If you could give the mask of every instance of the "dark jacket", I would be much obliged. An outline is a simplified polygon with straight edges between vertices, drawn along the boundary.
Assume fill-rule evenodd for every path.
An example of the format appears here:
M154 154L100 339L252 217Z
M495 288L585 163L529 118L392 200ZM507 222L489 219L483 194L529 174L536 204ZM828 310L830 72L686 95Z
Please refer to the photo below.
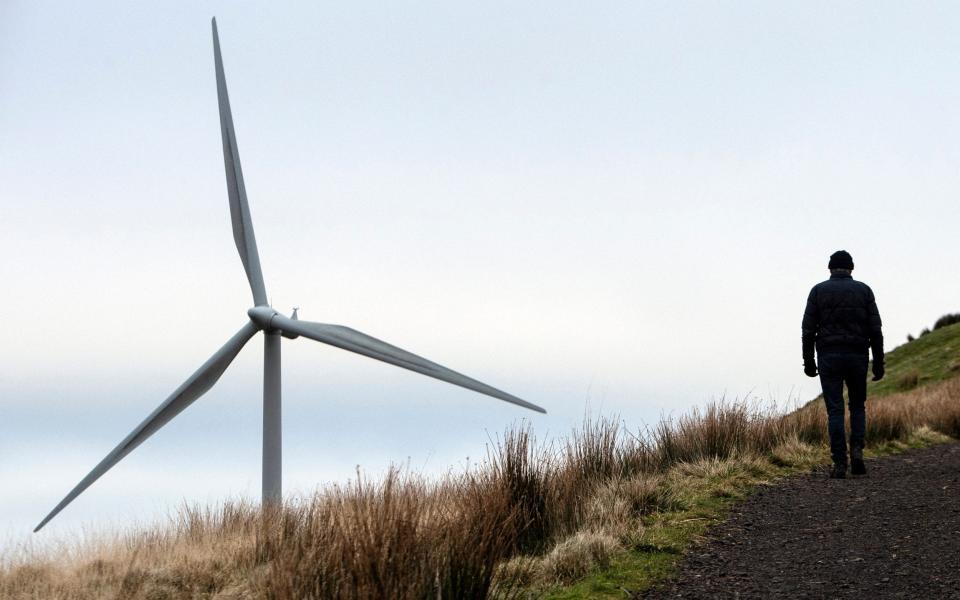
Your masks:
M802 342L804 363L813 363L815 345L818 354L833 353L866 353L868 348L872 348L874 363L883 364L884 356L881 320L873 292L868 285L855 280L848 274L832 274L829 280L820 283L813 287L809 294L802 322Z

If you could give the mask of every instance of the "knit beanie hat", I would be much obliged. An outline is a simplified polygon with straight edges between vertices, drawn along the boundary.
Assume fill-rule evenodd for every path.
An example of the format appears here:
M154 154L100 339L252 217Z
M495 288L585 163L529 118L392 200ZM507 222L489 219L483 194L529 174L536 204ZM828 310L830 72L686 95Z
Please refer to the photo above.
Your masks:
M854 266L852 257L846 250L839 250L831 255L829 260L828 269L832 270L835 269L840 269L853 270Z

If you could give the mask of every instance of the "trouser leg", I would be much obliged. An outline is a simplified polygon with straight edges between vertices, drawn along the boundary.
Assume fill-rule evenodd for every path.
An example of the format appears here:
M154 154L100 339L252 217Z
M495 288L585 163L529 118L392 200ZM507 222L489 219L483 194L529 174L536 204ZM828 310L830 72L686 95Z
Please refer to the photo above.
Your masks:
M865 406L867 390L867 358L852 357L850 365L847 370L846 379L849 401L849 406L851 426L850 443L851 448L864 448L864 443L866 418L865 413Z
M828 417L828 428L832 458L835 464L847 464L847 454L844 416L843 381L842 372L838 369L832 356L819 356L819 366L821 384Z

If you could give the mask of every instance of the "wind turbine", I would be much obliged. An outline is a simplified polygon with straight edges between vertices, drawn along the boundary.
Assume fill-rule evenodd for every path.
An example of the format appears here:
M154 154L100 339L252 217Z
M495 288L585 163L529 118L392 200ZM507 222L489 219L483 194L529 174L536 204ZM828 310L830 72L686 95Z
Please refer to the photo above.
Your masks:
M245 191L221 55L216 23L213 18L212 26L217 89L227 187L234 239L251 288L255 306L247 311L249 321L124 439L88 474L66 496L40 523L33 532L38 531L71 502L112 467L206 392L211 389L247 342L258 332L264 332L262 500L264 505L281 503L281 337L295 339L301 336L391 364L542 413L546 412L543 408L346 326L300 321L295 310L290 318L279 314L268 303L251 217Z

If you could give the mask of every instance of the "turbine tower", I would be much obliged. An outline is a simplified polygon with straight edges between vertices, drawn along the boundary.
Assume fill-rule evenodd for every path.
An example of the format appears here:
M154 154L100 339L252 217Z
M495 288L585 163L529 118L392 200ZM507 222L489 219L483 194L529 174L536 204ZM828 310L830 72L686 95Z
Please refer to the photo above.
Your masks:
M268 303L253 227L245 190L228 96L215 18L212 22L215 67L225 170L234 239L252 292L254 307L247 311L248 320L235 335L231 338L124 439L88 474L65 497L33 530L38 531L86 489L128 454L210 389L215 384L247 342L259 331L264 334L262 501L265 505L281 503L281 337L295 339L301 336L359 354L456 385L542 413L547 412L540 407L373 337L344 326L300 321L295 310L289 318L278 313Z

